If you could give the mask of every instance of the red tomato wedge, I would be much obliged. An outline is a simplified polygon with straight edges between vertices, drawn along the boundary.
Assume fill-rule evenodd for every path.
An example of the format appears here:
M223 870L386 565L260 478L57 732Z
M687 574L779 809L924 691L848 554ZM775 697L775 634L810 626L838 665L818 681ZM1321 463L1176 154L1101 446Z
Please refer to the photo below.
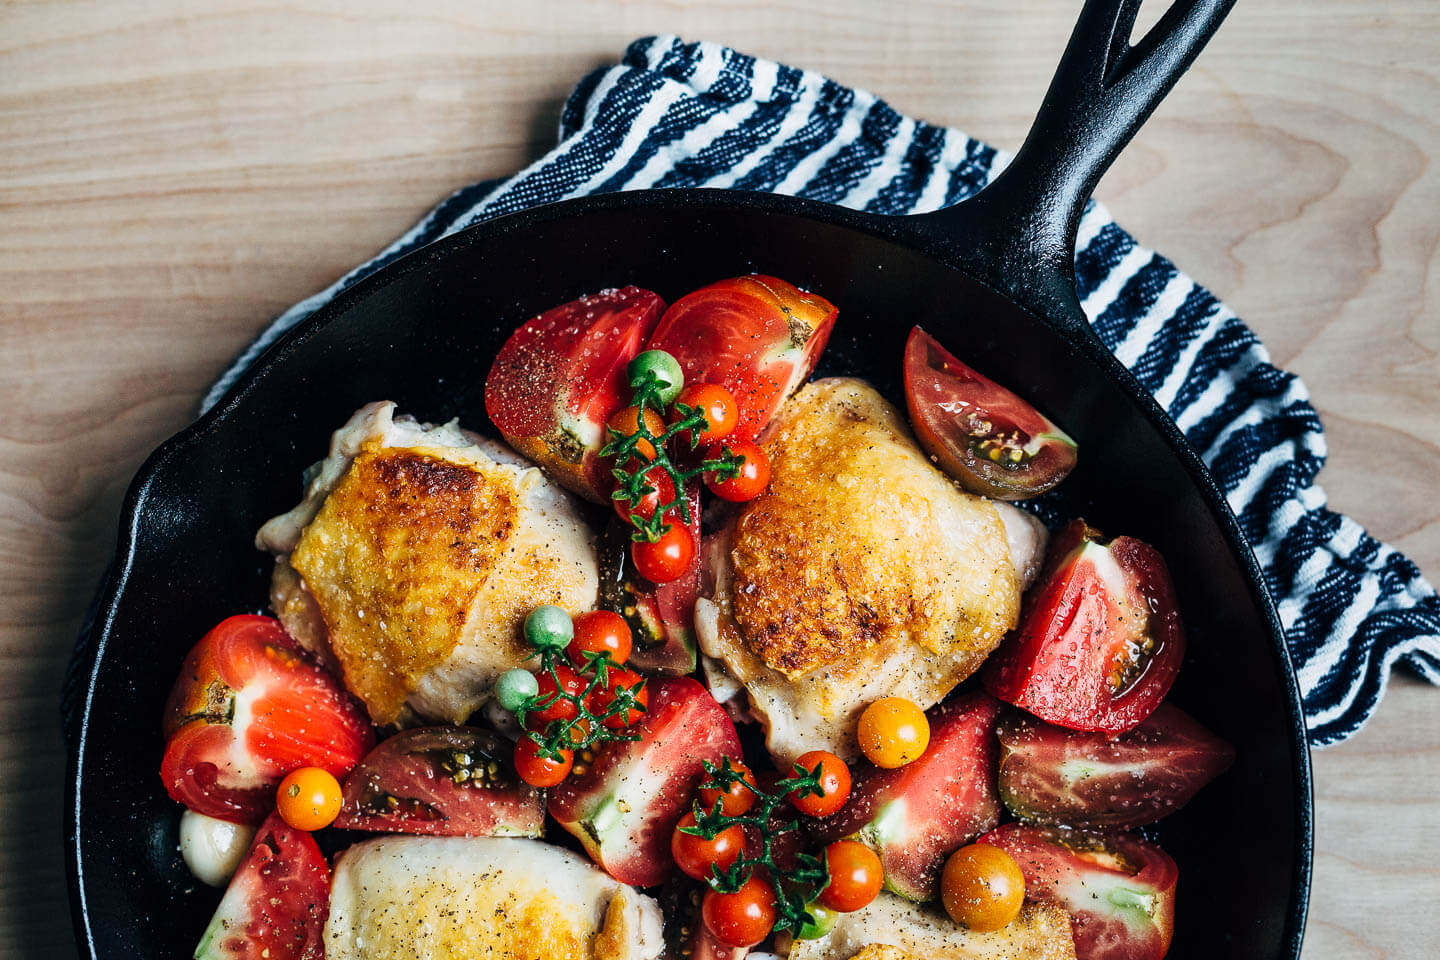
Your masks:
M910 421L922 445L949 475L971 492L998 499L1017 500L1035 496L1057 485L1077 465L1077 445L1067 434L1020 397L959 361L917 325L909 335L903 361L905 391Z
M833 329L838 310L826 300L774 277L753 275L719 281L686 295L668 307L655 331L648 348L666 350L680 362L688 384L711 383L726 387L738 402L739 422L728 440L753 440L769 422L782 402L810 376Z
M1013 856L1025 877L1027 899L1055 903L1070 912L1078 960L1162 960L1173 937L1175 898L1178 870L1174 861L1158 847L1128 833L1071 831L1060 828L1006 824L977 841L998 846Z
M427 835L540 837L543 833L544 795L518 778L512 762L513 745L492 732L475 728L438 726L407 730L381 743L356 766L344 783L343 806L334 826L350 829Z
M632 731L640 736L639 741L606 743L581 774L577 772L552 791L548 806L550 814L580 840L593 859L616 879L639 887L662 883L674 869L669 847L675 825L687 810L704 773L703 761L719 764L724 756L741 759L741 745L729 716L702 685L689 677L662 677L649 681L650 699L646 713Z
M643 349L665 306L661 298L647 290L629 286L589 295L551 309L525 322L510 336L497 355L486 379L485 402L488 416L513 447L543 467L569 489L593 501L608 504L613 479L597 454L606 442L605 422L629 401L626 365Z
M194 954L196 960L324 960L323 929L329 913L330 868L310 833L291 828L274 813L260 827L244 860L231 880Z
M645 579L635 569L630 550L632 526L615 521L607 529L601 552L601 606L623 616L632 629L634 645L630 663L639 670L683 674L693 673L697 665L697 645L693 614L695 602L700 593L702 572L700 550L688 570L675 580L658 586ZM688 528L696 543L700 544L700 484L693 479L686 486L691 521ZM673 522L681 522L677 515Z
M995 787L998 746L993 731L1003 705L978 691L927 711L932 734L925 754L905 766L885 771L862 761L851 766L855 781L849 802L838 814L815 822L815 834L825 843L855 834L881 854L887 889L913 900L930 900L938 896L938 882L947 855L999 823L1001 808Z
M269 617L246 615L227 618L205 635L186 657L167 703L163 727L167 743L160 771L170 797L199 813L236 822L257 823L273 808L275 787L289 771L306 766L322 767L341 780L375 743L375 734L361 706L343 690L336 678L306 658L277 621Z
M996 731L1001 745L999 788L1003 802L1015 815L1032 822L1083 827L1132 827L1155 822L1183 806L1204 786L1230 766L1235 756L1234 749L1173 705L1164 703L1133 729L1114 739L1102 733L1075 732L1050 725L1018 711L1003 717Z
M1122 536L1104 544L1099 532L1077 519L1053 538L1040 581L1027 595L1019 626L986 665L983 684L991 694L1054 724L1072 729L1117 734L1130 730L1151 714L1168 692L1183 660L1185 637L1168 568L1156 549L1136 539Z

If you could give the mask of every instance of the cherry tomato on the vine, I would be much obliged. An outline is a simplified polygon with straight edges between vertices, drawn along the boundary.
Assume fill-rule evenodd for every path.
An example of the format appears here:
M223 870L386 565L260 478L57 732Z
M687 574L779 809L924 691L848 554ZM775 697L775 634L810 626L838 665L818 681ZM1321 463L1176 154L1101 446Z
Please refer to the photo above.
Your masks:
M824 792L819 795L798 790L791 795L790 802L800 813L814 817L824 817L838 812L848 799L851 791L852 781L848 766L837 755L824 751L810 751L798 758L795 764L810 773L818 764L821 768L819 776L820 786Z
M290 826L298 830L315 831L330 825L339 814L342 804L342 789L336 778L322 767L303 767L293 771L283 778L277 790L276 805L281 818Z
M707 459L717 459L726 450L743 459L734 475L721 480L715 472L707 472L704 476L704 482L711 492L722 499L732 502L743 502L751 500L760 495L770 483L770 464L767 456L759 445L749 441L739 441L725 444L723 448L712 449L707 455Z
M688 570L696 554L695 540L687 528L677 523L671 523L666 532L653 542L641 540L632 542L631 553L637 570L642 576L656 584L668 583L678 579Z
M702 808L708 811L712 809L717 801L723 799L723 812L730 816L742 816L754 806L755 794L740 782L732 782L724 791L717 788L700 788L699 797ZM752 786L756 785L756 779L752 771L742 763L732 760L731 765L732 769L743 776L744 781Z
M632 515L649 521L663 504L673 503L677 500L675 486L669 473L660 466L653 466L645 473L645 484L651 488L651 492L644 494L638 502L633 504L627 499L612 499L612 503L618 516L625 522L631 522Z
M739 420L739 408L734 396L723 386L705 383L684 387L677 400L677 404L683 404L690 408L699 409L705 417L706 427L698 432L699 443L706 445L715 443L728 437L734 430ZM678 409L673 416L678 420L680 416Z
M528 736L522 736L516 743L514 753L514 762L517 773L522 780L536 788L547 788L556 786L565 780L573 767L573 751L566 749L560 749L561 760L550 758L539 754L540 745Z
M631 655L633 644L631 629L622 616L609 610L597 610L576 616L574 623L574 637L567 649L569 659L578 668L583 668L587 663L586 653L608 653L611 662L618 665L626 663Z
M597 688L592 695L592 711L598 715L603 715L615 701L619 690L630 689L635 705L623 712L606 717L603 722L606 728L616 730L632 725L640 720L649 701L649 692L642 676L636 672L625 667L613 668L607 670L604 685Z
M1023 873L1012 855L1002 848L988 844L973 844L962 848L951 855L944 866L941 883L941 896L946 911L956 922L976 931L998 930L1006 926L1018 916L1025 898L1025 881Z
M898 768L920 758L928 746L930 738L929 722L924 712L911 701L898 697L885 697L873 702L866 707L859 720L857 735L860 747L866 758L877 766L888 769Z
M558 689L577 698L583 694L588 684L587 680L565 663L556 663L554 672L560 683L559 689L549 671L537 675L538 687L537 700L543 702L556 695ZM578 706L570 700L560 697L544 708L527 713L526 724L531 730L541 731L552 722L558 720L571 720L579 714Z
M702 902L702 918L710 932L724 944L737 948L754 946L766 938L771 932L776 921L775 892L772 886L757 875L753 876L734 893L722 893L713 889L707 891Z
M861 842L843 839L830 844L823 853L830 879L818 900L824 905L839 912L851 912L861 909L873 901L883 887L884 879L883 867L877 854Z
M684 815L677 825L671 840L671 851L677 867L689 876L698 880L707 881L713 876L712 868L717 867L722 871L728 870L745 852L745 841L742 826L732 825L717 833L713 839L707 840L700 836L684 832L683 828L692 828L696 826L696 819L693 812Z
M609 428L627 437L639 432L639 426L641 422L641 408L634 406L628 406L617 411L609 417L607 424ZM653 436L660 436L664 431L665 425L660 415L652 409L645 408L643 421L649 434ZM649 440L640 440L635 447L635 453L646 461L655 459L657 452L655 447Z

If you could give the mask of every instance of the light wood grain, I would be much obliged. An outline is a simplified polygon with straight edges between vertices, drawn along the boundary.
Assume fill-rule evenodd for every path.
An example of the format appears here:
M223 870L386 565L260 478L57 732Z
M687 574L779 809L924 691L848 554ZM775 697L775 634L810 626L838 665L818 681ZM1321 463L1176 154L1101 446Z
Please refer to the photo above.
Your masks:
M453 186L514 169L550 145L559 103L583 72L613 59L631 37L660 31L709 38L810 67L883 94L898 108L1013 148L1021 138L1071 24L1073 1L876 3L863 0L728 0L531 3L139 0L105 3L55 1L0 4L0 583L0 831L0 955L72 955L60 857L61 752L55 694L80 616L112 546L119 496L143 455L191 417L201 391L274 312L319 288L387 242ZM1278 360L1303 374L1329 426L1331 463L1322 477L1334 501L1433 572L1440 569L1440 311L1438 307L1440 7L1430 0L1292 2L1247 0L1101 187L1100 195L1128 227L1224 296L1264 337ZM1374 724L1348 744L1317 754L1318 852L1307 959L1434 956L1440 933L1440 693L1401 679Z

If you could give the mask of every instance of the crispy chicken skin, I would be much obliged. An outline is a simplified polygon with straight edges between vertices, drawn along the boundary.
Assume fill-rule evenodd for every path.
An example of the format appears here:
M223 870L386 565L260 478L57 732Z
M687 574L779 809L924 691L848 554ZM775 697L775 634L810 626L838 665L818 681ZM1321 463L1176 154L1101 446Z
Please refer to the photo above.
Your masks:
M908 430L899 411L863 381L836 377L807 385L784 406L764 443L772 468L768 491L739 509L711 548L714 595L697 606L697 628L714 680L720 666L748 692L751 711L766 725L769 750L783 760L820 747L849 757L857 752L852 733L857 713L869 702L883 695L900 695L928 708L974 671L1017 621L1022 582L1010 541L1036 537L1027 526L1017 539L992 502L962 492L928 461Z
M989 932L974 932L955 923L933 906L923 907L890 893L882 893L870 905L856 912L841 914L835 928L824 937L809 941L794 941L787 960L1076 960L1069 916L1060 906L1027 902L1018 917L1003 929Z
M348 687L364 701L373 719L382 725L415 716L460 722L487 699L497 676L526 659L520 631L526 613L540 603L554 603L576 612L594 605L599 582L593 541L567 495L518 458L452 426L428 427L393 416L394 404L384 403L364 407L339 431L301 506L265 524L256 541L279 555L272 583L272 606L297 641L340 667Z
M654 900L618 882L576 854L541 842L525 839L408 837L370 839L345 850L335 865L324 951L328 960L473 960L656 960L663 950L661 912Z

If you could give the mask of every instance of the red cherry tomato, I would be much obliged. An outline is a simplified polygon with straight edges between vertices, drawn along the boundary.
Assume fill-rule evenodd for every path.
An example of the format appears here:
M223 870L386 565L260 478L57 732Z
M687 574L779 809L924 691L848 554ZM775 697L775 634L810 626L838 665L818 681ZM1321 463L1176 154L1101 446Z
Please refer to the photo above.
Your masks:
M625 664L631 655L633 644L631 629L622 616L609 610L597 610L574 617L574 637L567 649L569 659L578 668L583 668L587 663L586 653L607 653L614 664Z
M729 436L734 430L739 420L739 409L735 397L725 387L715 384L703 383L685 387L677 399L677 404L682 404L689 408L698 409L705 415L707 427L699 431L699 442L703 445L713 444ZM675 420L681 417L677 409L674 414ZM690 442L687 435L684 443L688 447Z
M638 706L633 706L624 712L607 717L603 721L605 727L616 730L635 724L643 716L649 701L648 687L644 685L644 677L632 670L623 667L607 669L605 684L594 691L592 709L597 715L603 715L615 701L619 690L626 689L631 690L633 699Z
M626 437L639 433L642 421L648 434L654 438L663 434L665 427L664 421L657 412L649 408L643 409L643 422L641 407L629 406L617 411L608 418L607 427ZM657 455L656 447L649 440L641 439L635 445L633 454L646 461L653 460ZM630 461L635 458L627 456L625 460Z
M861 909L873 901L883 887L884 875L880 859L871 849L858 841L843 840L830 844L825 850L824 855L830 881L819 897L820 903L839 912L851 912Z
M702 917L707 928L726 945L739 948L754 946L766 938L771 933L776 920L775 893L770 883L753 874L750 879L734 893L722 893L713 889L707 891L702 902Z
M539 732L555 720L571 720L579 714L578 705L562 696L542 709L529 712L526 717L526 727ZM560 682L560 690L577 697L582 696L589 682L567 664L557 663L554 671ZM538 689L537 702L544 702L557 694L556 682L547 671L537 675Z
M726 451L743 459L734 476L719 480L715 473L705 473L704 482L711 492L722 499L732 502L743 502L751 500L760 495L770 483L770 464L767 456L759 445L749 441L726 443L722 449L710 451L707 458L714 459Z
M667 531L655 541L633 541L631 548L632 558L639 573L647 579L658 585L678 580L688 570L696 555L696 543L689 530L678 523L671 523Z
M722 871L728 870L744 853L745 847L744 833L739 825L731 826L717 833L713 839L707 840L700 836L684 832L684 828L695 828L696 819L693 813L686 813L677 825L671 839L671 852L676 864L682 872L697 880L708 881L713 875L712 868L718 867Z
M731 783L723 792L717 788L700 788L699 797L702 808L708 811L713 808L716 802L723 799L723 813L732 816L742 816L754 806L755 795L739 781ZM745 764L732 760L730 765L734 771L742 775L745 782L753 786L757 783L754 774Z
M803 768L806 773L813 772L817 765L821 768L819 776L820 786L824 792L818 795L797 790L790 798L792 805L803 814L814 817L824 817L836 813L844 806L851 792L852 780L848 766L837 755L824 751L811 751L798 758L796 766Z
M661 505L675 502L677 498L674 484L668 472L658 466L649 469L645 475L645 484L651 488L651 492L644 494L638 503L633 504L625 499L612 499L612 504L617 514L623 521L630 522L633 515L649 521Z
M573 751L566 749L560 750L561 760L539 755L540 746L528 736L523 736L515 743L514 762L517 773L525 782L536 788L547 788L556 786L566 779L573 765Z

